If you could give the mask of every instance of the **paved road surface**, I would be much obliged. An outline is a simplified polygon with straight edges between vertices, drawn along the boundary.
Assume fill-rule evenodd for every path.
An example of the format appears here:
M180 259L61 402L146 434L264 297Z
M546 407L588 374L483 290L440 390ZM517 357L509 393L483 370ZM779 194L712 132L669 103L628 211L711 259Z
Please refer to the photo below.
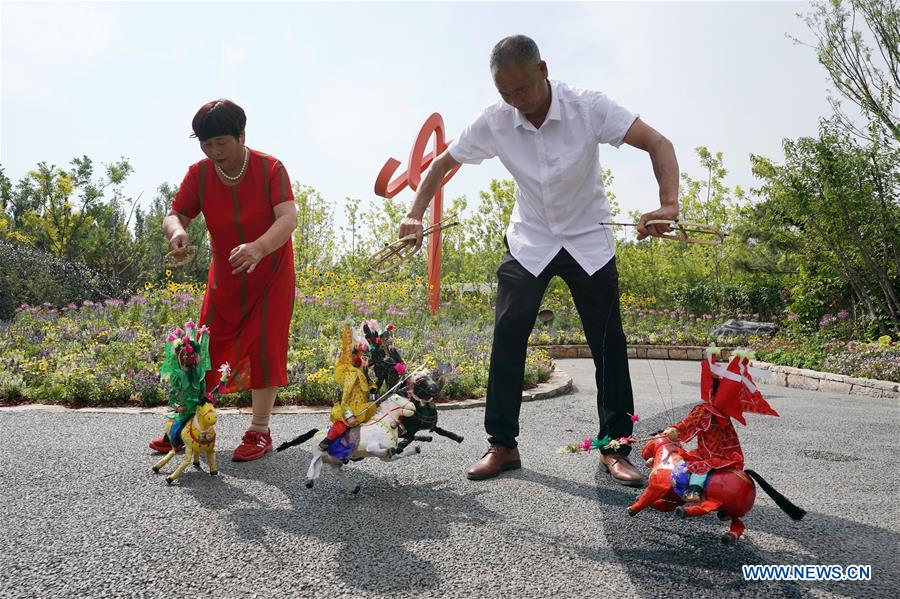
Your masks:
M440 437L418 456L392 465L369 460L347 468L363 488L358 496L347 495L327 469L315 490L301 484L311 456L304 446L245 465L228 460L249 416L223 416L219 428L220 477L215 478L190 470L171 488L149 469L154 460L145 443L159 432L162 420L156 415L0 411L2 474L0 489L0 597L341 597L412 596L435 597L778 597L895 596L900 584L900 470L897 465L900 412L897 401L763 386L763 392L782 417L749 416L749 426L740 430L747 464L810 514L799 524L788 519L762 491L747 521L748 531L735 548L718 544L724 526L712 517L683 521L651 511L629 519L624 510L640 492L611 482L594 455L558 455L556 448L597 433L592 362L562 359L558 365L573 376L576 389L570 396L523 404L521 446L524 468L491 481L471 482L464 478L465 467L485 450L481 409L441 412L441 425L467 437L461 446ZM698 395L699 366L688 362L632 360L640 435L654 432L685 414ZM744 582L741 564L871 564L874 576L871 582ZM272 427L276 444L322 422L322 415L276 415Z

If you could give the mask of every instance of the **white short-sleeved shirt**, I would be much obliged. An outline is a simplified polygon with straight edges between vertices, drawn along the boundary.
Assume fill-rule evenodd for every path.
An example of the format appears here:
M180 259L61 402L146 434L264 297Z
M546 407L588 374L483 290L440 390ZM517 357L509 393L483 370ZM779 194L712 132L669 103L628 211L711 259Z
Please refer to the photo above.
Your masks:
M516 180L516 201L507 231L510 252L531 274L539 275L560 249L565 248L590 276L602 267L615 255L615 241L610 227L598 224L610 220L610 207L603 186L598 144L605 143L618 147L631 126L638 117L600 92L573 88L561 82L551 81L551 103L545 122L537 130L521 112L502 101L486 108L449 147L450 155L460 163L475 164L497 156Z

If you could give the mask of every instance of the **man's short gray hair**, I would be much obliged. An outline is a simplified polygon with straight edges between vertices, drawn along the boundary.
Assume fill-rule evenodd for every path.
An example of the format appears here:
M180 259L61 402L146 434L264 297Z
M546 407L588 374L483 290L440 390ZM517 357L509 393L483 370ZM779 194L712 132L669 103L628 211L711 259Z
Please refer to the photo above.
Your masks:
M524 35L513 35L503 39L495 45L491 52L490 61L491 72L494 73L512 66L526 66L540 62L541 58L538 47L534 40Z

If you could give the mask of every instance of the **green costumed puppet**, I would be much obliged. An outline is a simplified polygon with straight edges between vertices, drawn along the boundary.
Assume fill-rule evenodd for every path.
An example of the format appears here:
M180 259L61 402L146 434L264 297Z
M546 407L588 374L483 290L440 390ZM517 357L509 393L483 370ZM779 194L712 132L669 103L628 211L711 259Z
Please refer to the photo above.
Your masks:
M194 417L199 400L206 395L205 375L212 368L209 353L209 329L205 326L198 328L194 322L185 322L184 329L176 329L166 339L164 360L160 372L160 379L169 383L169 395L168 404L171 409L165 417L172 422L163 436L173 447L181 446L181 431L185 423Z

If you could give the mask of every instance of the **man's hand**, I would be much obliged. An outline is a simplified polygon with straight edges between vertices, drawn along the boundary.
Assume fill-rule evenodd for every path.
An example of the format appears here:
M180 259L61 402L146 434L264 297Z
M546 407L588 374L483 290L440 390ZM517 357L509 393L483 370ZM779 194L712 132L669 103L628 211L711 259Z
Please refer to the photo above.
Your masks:
M666 224L662 224L646 225L647 221L658 220L675 220L678 215L678 210L677 206L664 206L656 210L641 215L637 228L638 232L637 236L637 240L642 240L649 236L661 237L672 230L672 227Z
M246 271L248 274L253 272L257 263L265 256L264 250L256 242L252 242L239 245L232 250L229 257L229 262L234 268L232 274L238 274Z
M416 235L415 240L411 239L407 243L414 246L417 251L421 248L423 240L423 228L421 220L434 196L448 173L461 165L451 155L448 148L431 163L418 187L412 206L406 217L400 222L398 238L402 238L409 235Z
M401 220L399 228L398 239L401 239L409 235L416 235L415 239L407 242L408 245L414 245L417 251L421 248L423 241L423 225L421 220L408 216Z
M677 429L673 427L669 427L662 433L668 440L674 443L678 441L678 437L679 435Z

